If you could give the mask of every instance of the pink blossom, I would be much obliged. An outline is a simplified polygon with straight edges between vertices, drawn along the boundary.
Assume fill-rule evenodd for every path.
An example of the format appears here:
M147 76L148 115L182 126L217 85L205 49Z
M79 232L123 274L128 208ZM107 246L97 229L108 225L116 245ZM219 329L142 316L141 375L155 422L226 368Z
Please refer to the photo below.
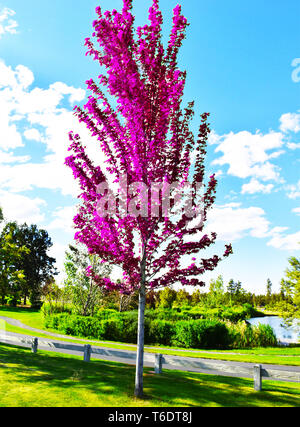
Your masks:
M119 282L97 276L90 265L85 273L94 279L98 285L110 290L118 290L128 295L141 287L142 262L145 273L145 282L148 290L179 283L183 285L200 286L205 285L197 277L217 267L222 258L216 255L200 258L198 254L215 243L217 233L205 234L203 230L207 212L215 200L217 182L213 174L205 184L205 157L209 132L208 113L203 113L197 139L191 131L190 123L194 113L192 101L183 110L182 103L187 73L178 68L178 54L186 34L187 20L182 14L180 4L173 10L173 24L167 48L162 44L162 14L157 0L153 0L149 12L149 23L135 30L131 0L124 0L121 14L115 10L102 13L101 8L96 8L97 18L93 23L93 43L90 38L84 39L88 54L105 70L96 81L90 79L85 82L90 95L83 107L74 107L74 115L85 124L101 154L106 160L104 165L97 165L89 158L78 134L69 133L71 155L65 159L65 164L71 168L80 188L78 211L74 219L75 239L86 246L91 254L96 254L103 261L120 267L123 272L123 280ZM129 183L142 182L149 188L151 183L171 183L177 180L182 186L190 180L192 184L202 183L205 189L202 201L203 222L193 228L189 228L190 220L183 215L174 223L165 214L157 218L116 214L111 216L101 217L97 214L97 206L104 196L97 193L99 183L105 183L111 189L111 182L120 183L118 177L125 173ZM185 255L190 255L193 262L186 268L182 268L180 262ZM229 256L232 252L232 246L227 244L223 257ZM191 152L196 152L195 165L191 164ZM149 214L151 210L150 201L144 201ZM140 248L136 251L137 235L140 240ZM126 208L130 201L127 194Z

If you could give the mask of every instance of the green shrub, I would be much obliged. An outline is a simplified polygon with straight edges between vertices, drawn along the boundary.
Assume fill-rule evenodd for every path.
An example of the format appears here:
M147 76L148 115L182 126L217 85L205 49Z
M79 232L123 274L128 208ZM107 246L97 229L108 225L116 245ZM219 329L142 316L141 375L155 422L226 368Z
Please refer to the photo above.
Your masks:
M41 308L41 311L44 317L54 314L61 313L67 313L71 314L73 309L73 306L70 304L63 304L60 302L44 302Z
M200 320L181 321L176 324L175 331L174 343L186 348L226 348L229 343L229 335L225 324L215 320L199 319Z
M158 320L155 320L151 321L149 328L149 343L155 344L170 345L171 345L175 332L175 327L176 329L174 322L157 319Z
M75 315L71 315L64 313L47 316L45 319L45 327L55 329L67 335L79 336L83 337L92 338L98 338L99 334L99 327L100 323L98 319L91 317L87 317Z
M194 316L198 316L200 312L189 310L182 312L176 311L174 316L172 310L168 309L166 314L173 320L166 320L160 317L167 310L160 310L156 319L152 310L146 310L144 328L145 344L175 345L179 347L190 348L208 348L212 349L227 348L245 348L263 346L274 346L278 342L271 327L263 325L251 326L244 321L234 322L218 320L214 318L207 319L190 318ZM137 344L138 316L137 311L119 313L115 310L104 310L97 312L97 317L87 317L66 313L59 313L45 316L45 324L47 328L55 329L65 334L96 339ZM224 311L226 316L236 319L247 311L250 307L242 307L238 310L235 306L231 312ZM215 315L216 311L211 310L210 314ZM177 320L173 321L175 316Z
M106 320L114 317L115 318L121 318L123 314L118 311L113 309L106 309L100 308L96 313L95 317L102 320Z
M123 334L120 341L136 344L137 342L138 319L138 313L133 311L134 312L124 312L122 317L124 326L123 329ZM150 325L152 320L145 316L144 323L144 338L145 344L147 344L151 343L149 335Z

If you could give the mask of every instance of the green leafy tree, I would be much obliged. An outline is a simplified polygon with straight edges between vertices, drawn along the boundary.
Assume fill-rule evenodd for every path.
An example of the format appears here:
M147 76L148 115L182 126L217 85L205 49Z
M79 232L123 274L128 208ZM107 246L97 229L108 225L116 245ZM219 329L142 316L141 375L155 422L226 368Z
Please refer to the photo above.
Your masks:
M180 307L185 306L190 304L191 299L191 295L184 289L179 289L176 294L176 299L174 303L173 302L173 307L175 306Z
M0 240L0 288L1 302L3 305L6 301L11 305L15 306L19 302L21 290L25 280L24 272L19 267L19 263L23 256L27 255L29 251L25 246L19 246L14 243L12 233L1 233Z
M202 302L204 298L204 294L198 289L194 291L191 296L191 305L193 305L193 306L201 303L201 300Z
M66 274L66 278L64 284L70 291L69 293L71 297L73 305L78 313L84 316L93 315L96 307L100 303L103 298L103 290L95 282L92 277L87 276L86 271L89 266L92 266L94 271L96 271L99 277L109 277L111 273L112 269L108 264L104 264L96 255L90 255L84 247L69 245L69 249L66 253L66 260L64 265Z
M267 282L267 295L268 299L270 299L272 294L272 283L270 279L268 277Z
M288 268L287 269L285 273L292 291L292 296L293 302L295 305L298 312L299 314L300 310L300 260L295 257L290 257L288 261L289 261L290 267Z
M280 292L283 298L290 300L292 296L293 288L293 284L289 281L282 278L280 284Z
M241 293L242 289L242 285L240 281L236 282L235 283L233 279L231 279L228 284L227 288L227 292L232 296L233 295L239 295Z
M163 290L159 291L159 302L158 304L160 308L172 308L173 303L176 299L176 291L170 287L171 288L164 288Z
M224 293L224 283L223 278L220 274L216 279L211 279L210 283L209 284L209 291L207 294L206 298L206 302L209 306L213 307L217 307L224 303L225 296Z
M10 235L15 246L19 248L27 247L28 251L23 251L15 263L16 270L23 271L25 278L21 285L21 293L25 305L29 296L31 305L33 307L39 308L41 305L41 291L42 287L48 279L54 276L57 272L54 266L56 260L47 254L52 245L51 239L46 231L38 228L36 225L32 225L28 226L25 222L23 225L19 225L15 222L8 222L5 226L2 232L3 237Z

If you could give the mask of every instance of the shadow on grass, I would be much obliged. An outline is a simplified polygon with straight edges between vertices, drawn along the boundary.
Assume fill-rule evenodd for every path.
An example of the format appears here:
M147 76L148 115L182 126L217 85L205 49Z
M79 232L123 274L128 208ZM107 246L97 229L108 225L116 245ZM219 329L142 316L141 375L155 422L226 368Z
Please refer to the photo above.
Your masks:
M48 400L41 406L57 406L57 400L51 400L51 394L60 393L70 395L70 406L87 406L91 403L88 396L92 395L96 406L171 406L175 407L188 406L243 406L300 406L299 394L300 390L299 385L267 381L263 381L263 391L258 393L253 390L253 380L247 379L225 377L194 373L174 371L166 371L161 375L154 375L150 368L145 368L144 384L145 398L139 401L133 397L135 366L112 362L93 360L89 363L83 362L81 358L49 352L40 352L34 355L27 349L4 345L0 345L0 375L2 370L21 387L25 385L30 386L34 391L38 386L48 394ZM83 395L86 400L82 400Z

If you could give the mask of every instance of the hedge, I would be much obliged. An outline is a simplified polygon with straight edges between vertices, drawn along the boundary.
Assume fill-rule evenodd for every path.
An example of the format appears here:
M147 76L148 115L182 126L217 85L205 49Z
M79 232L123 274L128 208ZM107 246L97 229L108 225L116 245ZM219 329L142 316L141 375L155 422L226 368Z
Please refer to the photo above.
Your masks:
M146 318L145 319L145 344L154 344L198 349L205 348L215 349L226 348L240 348L254 346L265 346L276 345L277 341L272 328L259 326L257 327L245 324L247 322L239 322L238 324L226 323L218 320L204 319L197 319L173 321L157 319ZM45 317L45 327L56 329L65 334L94 339L123 342L126 343L136 343L137 337L137 312L118 313L117 312L108 317L103 313L103 317L87 317L62 313Z

